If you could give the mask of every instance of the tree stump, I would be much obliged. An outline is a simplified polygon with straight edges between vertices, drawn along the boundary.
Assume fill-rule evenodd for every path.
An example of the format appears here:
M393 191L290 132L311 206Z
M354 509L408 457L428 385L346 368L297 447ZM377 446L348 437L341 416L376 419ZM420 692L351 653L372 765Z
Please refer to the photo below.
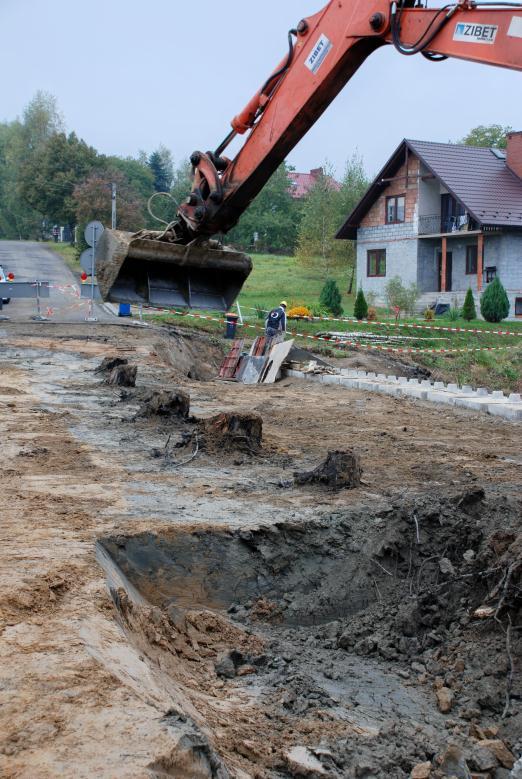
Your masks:
M117 357L105 357L101 363L95 370L96 373L105 373L112 372L114 368L119 366L128 364L128 360L123 358Z
M345 451L330 451L325 461L315 469L309 472L294 473L295 482L299 485L312 484L318 484L323 485L333 490L352 489L361 486L362 470L359 456L351 450Z
M262 443L262 418L258 415L252 414L222 413L216 416L201 422L202 445L207 449L231 449L255 452L260 450Z
M125 364L114 367L106 381L107 384L111 386L115 386L136 387L137 367Z
M190 396L181 390L169 391L159 390L161 391L152 391L145 396L136 417L146 417L148 418L157 416L164 417L173 417L187 419L190 411Z

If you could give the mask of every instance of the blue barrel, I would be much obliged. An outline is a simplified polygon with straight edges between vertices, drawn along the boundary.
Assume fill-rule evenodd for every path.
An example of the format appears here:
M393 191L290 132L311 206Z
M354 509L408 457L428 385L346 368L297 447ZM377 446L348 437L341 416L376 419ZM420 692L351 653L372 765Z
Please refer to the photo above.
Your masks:
M237 324L239 318L237 315L228 313L226 316L226 329L225 338L229 340L233 340L236 338Z
M119 309L118 316L121 317L131 317L131 306L130 304L126 304L120 303L119 305Z

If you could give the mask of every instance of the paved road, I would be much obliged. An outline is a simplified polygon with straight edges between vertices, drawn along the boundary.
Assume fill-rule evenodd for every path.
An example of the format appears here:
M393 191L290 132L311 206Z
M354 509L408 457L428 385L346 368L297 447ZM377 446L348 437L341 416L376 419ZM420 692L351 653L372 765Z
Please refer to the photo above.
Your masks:
M6 273L13 272L16 281L49 281L51 285L50 298L41 300L41 313L52 321L63 322L83 322L89 314L89 300L80 300L78 281L59 255L55 253L43 244L35 242L11 241L0 241L0 264ZM11 321L26 321L36 314L36 300L24 299L12 299L8 305L4 305L0 315L8 316ZM94 316L101 322L118 322L110 310L95 303Z

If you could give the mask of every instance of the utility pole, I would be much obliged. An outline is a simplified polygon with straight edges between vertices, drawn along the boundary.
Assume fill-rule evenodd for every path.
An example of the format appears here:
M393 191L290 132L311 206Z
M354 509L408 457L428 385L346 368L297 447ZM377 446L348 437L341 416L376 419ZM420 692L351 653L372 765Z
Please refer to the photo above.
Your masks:
M112 193L111 197L112 201L112 213L111 226L113 230L116 229L117 214L116 207L116 198L117 190L116 183L112 183Z

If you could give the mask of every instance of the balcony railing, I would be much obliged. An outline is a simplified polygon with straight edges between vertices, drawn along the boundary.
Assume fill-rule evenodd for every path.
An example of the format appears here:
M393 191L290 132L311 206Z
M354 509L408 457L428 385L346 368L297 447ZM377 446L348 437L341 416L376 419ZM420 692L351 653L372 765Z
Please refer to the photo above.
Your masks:
M473 220L466 214L459 216L443 217L439 214L424 216L419 217L419 235L425 235L447 233L467 231L473 228Z

